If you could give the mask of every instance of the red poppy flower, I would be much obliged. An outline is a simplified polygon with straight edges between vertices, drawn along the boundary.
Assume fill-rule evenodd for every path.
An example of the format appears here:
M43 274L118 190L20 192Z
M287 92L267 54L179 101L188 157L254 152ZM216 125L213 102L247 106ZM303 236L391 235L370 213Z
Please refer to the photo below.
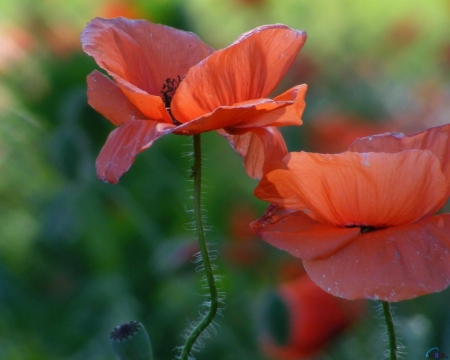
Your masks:
M88 76L88 101L91 106L118 127L110 135L97 160L97 175L104 181L116 183L122 174L128 170L137 154L150 146L158 138L169 133L192 135L217 129L244 159L246 171L251 177L260 177L265 163L283 157L287 152L285 144L276 126L301 125L301 115L305 106L304 99L306 85L297 86L272 99L267 98L285 74L306 40L306 34L283 25L272 25L259 27L241 36L231 46L215 52L194 34L140 20L128 20L123 18L109 19L96 18L87 25L81 36L83 50L89 55L111 76L114 82L96 70Z
M256 196L273 204L262 218L252 224L253 229L262 239L302 259L306 270L314 282L329 293L349 299L366 298L399 301L442 290L450 284L450 214L433 215L444 205L450 195L450 125L430 129L408 136L396 132L359 139L350 146L349 151L339 154L292 153L286 156L278 166L264 176L255 191Z
M297 279L278 286L275 292L268 294L263 315L263 332L260 338L260 346L265 354L271 359L282 360L297 360L303 358L309 358L321 351L334 338L353 323L362 315L365 308L365 301L350 301L332 296L320 288L307 276L303 275Z

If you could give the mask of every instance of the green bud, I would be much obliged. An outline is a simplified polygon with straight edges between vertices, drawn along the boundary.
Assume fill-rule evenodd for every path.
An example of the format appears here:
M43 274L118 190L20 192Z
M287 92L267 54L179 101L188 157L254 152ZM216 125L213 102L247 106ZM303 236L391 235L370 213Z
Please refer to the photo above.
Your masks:
M117 326L110 334L110 339L113 349L120 360L152 360L152 350L150 341L147 333L143 325L137 321L133 321Z

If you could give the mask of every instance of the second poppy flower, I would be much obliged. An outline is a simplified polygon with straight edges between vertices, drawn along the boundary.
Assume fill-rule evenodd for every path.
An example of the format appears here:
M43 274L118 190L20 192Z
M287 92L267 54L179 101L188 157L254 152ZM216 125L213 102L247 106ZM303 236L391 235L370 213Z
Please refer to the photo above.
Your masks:
M445 204L450 195L450 125L428 129L410 136L390 133L358 139L350 146L349 151L339 154L290 153L271 171L264 176L255 191L256 196L272 203L265 215L252 224L253 229L262 239L302 259L306 270L315 283L334 295L350 299L366 298L390 301L399 301L443 290L450 284L450 214L433 215Z

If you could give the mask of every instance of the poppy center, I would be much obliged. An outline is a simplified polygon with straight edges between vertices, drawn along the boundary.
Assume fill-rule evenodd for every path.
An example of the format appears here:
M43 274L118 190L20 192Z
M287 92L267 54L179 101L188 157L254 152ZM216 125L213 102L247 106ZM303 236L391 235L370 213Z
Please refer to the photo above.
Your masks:
M182 79L178 74L177 78L172 78L174 79L168 78L166 79L164 84L163 84L161 92L163 101L165 105L167 111L171 117L172 121L173 121L174 125L182 125L179 121L175 119L171 112L170 106L173 98L178 87L182 80Z
M375 231L379 229L380 228L378 228L371 226L362 226L360 232L362 233L366 233Z
M372 232L379 230L385 229L385 227L378 227L366 225L365 226L357 225L349 225L345 227L347 228L351 228L360 227L361 230L360 231L361 234Z

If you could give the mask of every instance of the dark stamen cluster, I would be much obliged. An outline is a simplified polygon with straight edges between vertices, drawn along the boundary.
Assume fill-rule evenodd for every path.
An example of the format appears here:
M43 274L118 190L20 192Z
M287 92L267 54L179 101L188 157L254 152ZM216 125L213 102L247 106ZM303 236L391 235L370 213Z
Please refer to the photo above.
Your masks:
M377 227L366 225L347 225L346 228L352 228L359 227L360 229L360 233L362 234L375 231L384 229L386 227Z
M377 228L372 226L362 226L360 232L362 233L366 233L374 231L379 229L381 228Z
M173 98L178 87L182 80L182 79L178 74L177 78L173 79L167 78L161 90L162 98L166 108L170 115L174 124L178 125L180 124L172 115L170 109L171 102Z
M163 85L161 92L164 103L167 108L170 108L170 105L174 95L181 81L182 80L180 76L178 75L176 79L173 79L167 78L164 84Z

